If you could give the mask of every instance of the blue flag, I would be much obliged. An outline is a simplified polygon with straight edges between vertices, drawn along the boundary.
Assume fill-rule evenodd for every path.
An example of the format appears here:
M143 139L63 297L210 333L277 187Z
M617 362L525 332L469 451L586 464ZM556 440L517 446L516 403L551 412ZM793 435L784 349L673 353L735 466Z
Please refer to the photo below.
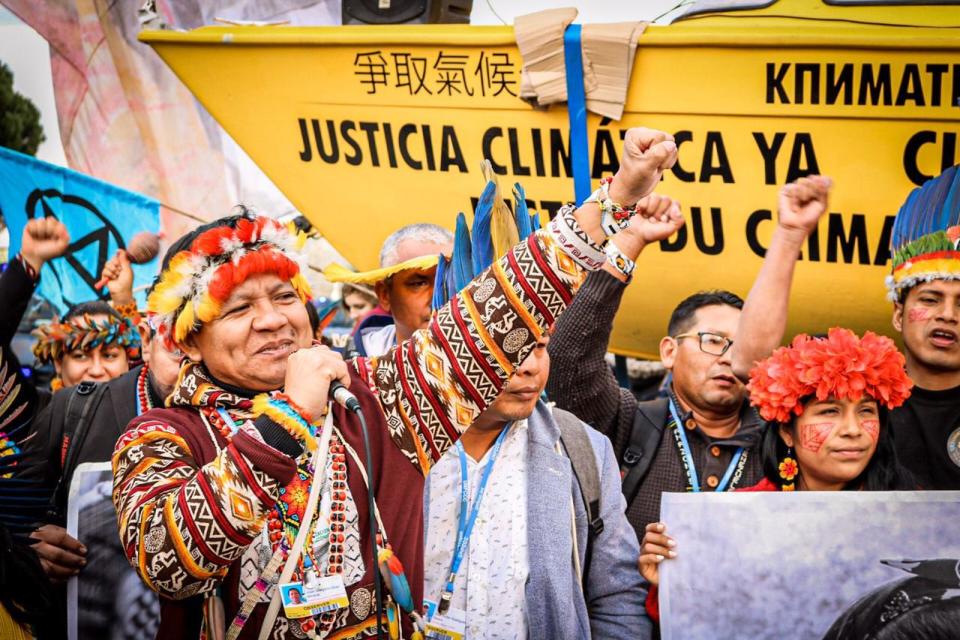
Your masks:
M70 245L64 255L43 265L38 293L55 307L62 316L71 305L96 299L109 299L106 291L96 291L94 285L100 278L105 262L114 256L118 248L125 248L135 234L144 231L158 233L160 225L159 202L65 168L54 165L0 146L0 210L9 228L11 257L19 252L23 228L30 218L53 217L61 221L69 231ZM158 270L158 258L148 263L133 266L135 296L140 307L145 304L145 289L152 281Z

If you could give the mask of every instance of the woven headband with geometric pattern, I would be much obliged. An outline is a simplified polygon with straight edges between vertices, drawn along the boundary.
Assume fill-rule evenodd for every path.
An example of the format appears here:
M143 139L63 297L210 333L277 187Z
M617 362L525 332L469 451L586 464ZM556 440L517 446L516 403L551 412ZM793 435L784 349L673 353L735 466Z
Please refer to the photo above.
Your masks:
M902 292L921 282L940 279L953 280L960 279L960 251L957 246L960 239L960 166L954 166L912 191L896 216L891 238L892 271L886 280L889 299L897 302Z
M225 226L212 228L198 235L187 249L176 254L163 272L148 299L148 310L156 315L155 321L160 334L178 344L203 323L215 320L234 288L253 275L272 273L291 284L303 303L310 301L310 287L304 275L307 263L301 250L307 238L306 233L262 215L239 219L235 227Z

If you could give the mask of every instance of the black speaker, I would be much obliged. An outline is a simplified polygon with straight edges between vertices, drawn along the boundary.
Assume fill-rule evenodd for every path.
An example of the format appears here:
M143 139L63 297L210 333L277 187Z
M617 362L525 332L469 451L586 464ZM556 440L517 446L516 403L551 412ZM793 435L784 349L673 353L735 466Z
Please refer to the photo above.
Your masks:
M456 24L468 24L473 0L342 0L342 21L344 25L369 24L435 24L439 23Z

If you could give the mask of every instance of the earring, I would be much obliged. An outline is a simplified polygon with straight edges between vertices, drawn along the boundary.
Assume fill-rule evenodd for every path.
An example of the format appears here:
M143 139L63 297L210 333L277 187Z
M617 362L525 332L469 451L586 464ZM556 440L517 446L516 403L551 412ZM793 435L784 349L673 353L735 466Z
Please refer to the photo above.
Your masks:
M786 455L780 463L778 468L780 477L782 479L781 486L781 491L795 491L795 486L794 480L799 472L798 465L794 457L794 452L792 447L788 446Z

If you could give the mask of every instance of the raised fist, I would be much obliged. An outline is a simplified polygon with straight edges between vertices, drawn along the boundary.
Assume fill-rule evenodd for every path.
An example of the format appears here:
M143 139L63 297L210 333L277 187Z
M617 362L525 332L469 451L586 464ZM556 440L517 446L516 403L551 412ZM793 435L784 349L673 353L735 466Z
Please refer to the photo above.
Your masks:
M819 220L827 212L829 191L832 185L831 179L825 176L811 175L786 185L780 190L778 199L779 215L779 225L785 229L802 233L804 237L808 236L817 225Z
M28 221L23 231L20 252L24 259L35 269L39 271L43 264L47 261L60 256L67 250L70 240L66 227L59 221L53 218L36 218Z
M628 226L610 238L628 258L634 261L646 245L668 238L683 226L685 222L678 202L669 197L653 193L637 201L637 215L632 217Z
M624 206L629 206L651 193L659 183L663 173L675 164L677 156L677 148L672 135L661 131L640 127L629 129L625 136L620 166L609 188L609 194L612 200Z
M125 250L119 249L115 255L103 266L102 279L106 280L106 284L112 300L118 304L127 303L134 298L132 293L134 277L131 263Z

